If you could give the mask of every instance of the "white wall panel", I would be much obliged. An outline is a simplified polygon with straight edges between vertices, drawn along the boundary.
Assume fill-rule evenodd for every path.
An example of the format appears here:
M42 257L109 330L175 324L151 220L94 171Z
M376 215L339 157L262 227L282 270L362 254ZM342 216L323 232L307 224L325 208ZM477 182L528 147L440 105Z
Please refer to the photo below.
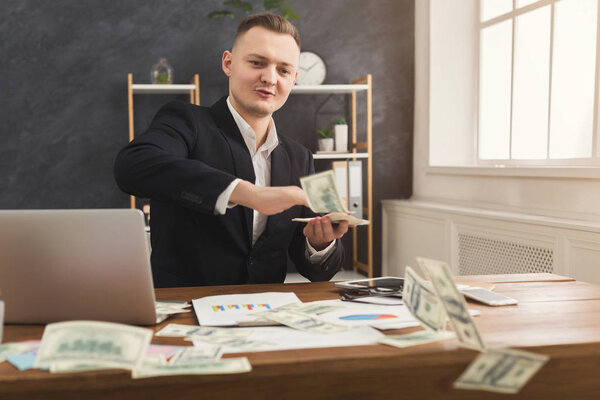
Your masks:
M406 200L385 200L383 204L383 261L383 274L403 276L405 265L415 266L415 257L420 256L444 260L450 264L455 274L466 272L470 274L519 273L549 272L573 277L579 280L600 284L600 224L587 221L548 217L451 205L443 203Z

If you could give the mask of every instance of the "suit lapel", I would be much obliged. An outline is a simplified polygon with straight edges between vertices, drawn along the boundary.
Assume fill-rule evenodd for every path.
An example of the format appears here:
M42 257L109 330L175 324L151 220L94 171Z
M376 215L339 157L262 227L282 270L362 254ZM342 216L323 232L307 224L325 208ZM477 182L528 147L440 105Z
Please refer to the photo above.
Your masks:
M271 152L271 186L287 186L295 184L291 179L291 171L290 160L287 152L281 143ZM281 218L288 218L285 212L274 215L268 217L265 232L263 233L267 234L271 231L272 225L277 224Z
M286 150L280 143L271 153L271 186L288 186L294 184L291 181L290 176L291 170L289 157Z
M229 144L232 153L232 157L234 161L236 176L244 180L254 183L255 179L254 169L249 151L239 130L230 112L226 102L226 97L223 97L210 108L215 121ZM252 243L253 216L253 210L245 207L243 208L247 231L248 243Z

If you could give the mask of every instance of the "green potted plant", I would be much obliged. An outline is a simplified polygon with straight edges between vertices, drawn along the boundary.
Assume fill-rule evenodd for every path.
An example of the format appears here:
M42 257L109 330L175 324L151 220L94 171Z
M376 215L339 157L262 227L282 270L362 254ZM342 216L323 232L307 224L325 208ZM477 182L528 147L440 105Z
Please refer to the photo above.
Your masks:
M224 6L230 8L214 11L208 14L208 18L220 18L227 17L233 19L236 17L235 11L230 10L233 9L238 10L243 12L247 15L251 13L253 9L253 5L250 1L240 0L227 0L223 2ZM286 2L286 0L263 0L263 4L265 11L270 12L278 11L283 17L289 20L298 20L299 17L296 13Z
M348 126L345 118L341 117L336 119L334 127L335 135L335 151L344 152L348 152Z
M325 128L316 131L319 136L318 145L320 151L333 151L334 145L334 140L331 136L333 132L333 130Z

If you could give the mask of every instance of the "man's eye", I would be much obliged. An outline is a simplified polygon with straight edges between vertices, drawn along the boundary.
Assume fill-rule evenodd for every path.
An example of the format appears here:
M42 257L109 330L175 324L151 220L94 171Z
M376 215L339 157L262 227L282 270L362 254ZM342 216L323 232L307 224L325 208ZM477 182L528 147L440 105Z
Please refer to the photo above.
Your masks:
M288 75L290 72L289 71L285 69L281 69L280 72L285 75Z
M256 66L260 66L261 64L261 62L257 61L251 61L253 60L249 61L252 65Z

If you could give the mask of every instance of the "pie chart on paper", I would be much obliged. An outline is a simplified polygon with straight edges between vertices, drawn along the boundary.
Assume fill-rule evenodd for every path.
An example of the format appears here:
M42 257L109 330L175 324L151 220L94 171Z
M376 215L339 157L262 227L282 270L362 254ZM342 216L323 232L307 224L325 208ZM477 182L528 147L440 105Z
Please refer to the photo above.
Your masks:
M396 315L388 314L358 314L354 315L350 315L339 317L340 320L351 321L377 320L397 318L397 316Z

